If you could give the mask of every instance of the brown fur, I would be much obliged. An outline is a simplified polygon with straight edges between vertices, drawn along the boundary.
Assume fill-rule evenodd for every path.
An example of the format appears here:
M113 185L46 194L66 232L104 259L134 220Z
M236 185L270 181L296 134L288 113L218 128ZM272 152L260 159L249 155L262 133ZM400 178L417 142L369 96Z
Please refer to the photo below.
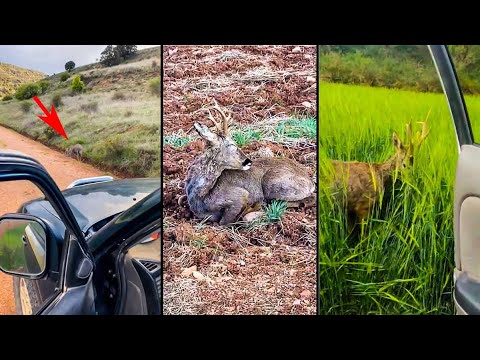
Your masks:
M293 207L302 201L308 202L315 189L314 185L307 172L301 165L290 159L279 157L268 157L255 159L252 163L226 134L220 136L211 132L205 125L195 124L195 128L202 138L208 141L208 146L205 152L194 160L188 169L186 181L186 191L189 207L196 217L201 218L209 217L210 221L219 222L222 226L236 221L248 212L258 209L260 205L275 199L290 202Z
M66 155L78 159L76 160L80 160L82 157L83 153L83 149L82 145L78 144L73 145L66 149Z
M333 160L332 163L335 174L335 186L340 189L345 186L346 194L346 206L349 213L354 216L354 221L358 222L368 217L375 203L379 200L380 196L391 181L396 169L402 169L413 165L413 154L414 146L418 147L428 134L425 125L419 142L414 144L412 139L408 139L407 145L403 145L395 131L392 138L395 151L392 157L383 163L369 163L354 161L346 162ZM411 137L410 125L407 125L407 137Z

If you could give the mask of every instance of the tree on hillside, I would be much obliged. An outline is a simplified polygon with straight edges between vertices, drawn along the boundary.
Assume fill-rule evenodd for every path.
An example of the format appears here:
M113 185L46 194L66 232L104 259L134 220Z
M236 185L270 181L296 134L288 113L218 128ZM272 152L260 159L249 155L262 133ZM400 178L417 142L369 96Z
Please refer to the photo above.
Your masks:
M119 50L120 56L124 59L125 59L133 55L137 52L137 46L135 45L117 45L117 47L115 47Z
M72 61L68 61L65 65L65 70L69 72L73 70L75 67L75 63Z
M114 48L113 45L109 45L102 51L100 61L104 66L111 66L116 65L120 63L121 59L118 49Z
M127 59L133 55L137 52L137 45L118 45L114 47L113 45L108 45L101 54L100 62L105 66L111 66L119 64L123 60Z

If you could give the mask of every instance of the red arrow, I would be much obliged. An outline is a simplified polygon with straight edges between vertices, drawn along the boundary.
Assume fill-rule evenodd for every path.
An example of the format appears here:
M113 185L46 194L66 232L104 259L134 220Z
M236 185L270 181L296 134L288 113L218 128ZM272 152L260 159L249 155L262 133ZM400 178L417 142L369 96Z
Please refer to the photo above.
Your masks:
M64 138L68 139L67 135L57 114L53 105L52 106L51 113L49 113L46 107L41 103L40 99L36 96L34 96L33 99L42 110L45 114L47 116L38 116L41 120L48 124L51 127L58 133L64 137Z

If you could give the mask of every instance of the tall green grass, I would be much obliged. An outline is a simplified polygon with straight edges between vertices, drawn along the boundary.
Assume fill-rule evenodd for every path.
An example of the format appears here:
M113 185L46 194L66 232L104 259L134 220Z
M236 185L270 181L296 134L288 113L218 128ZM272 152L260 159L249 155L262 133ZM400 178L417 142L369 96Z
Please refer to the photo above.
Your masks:
M320 86L320 228L320 268L320 314L453 314L452 289L452 278L454 265L453 210L453 192L457 154L457 147L453 125L444 95L359 86L326 83L322 82ZM396 131L404 138L405 124L410 120L423 121L430 110L429 123L431 131L421 150L416 155L414 167L403 172L391 191L385 192L381 206L377 206L364 226L364 232L355 237L348 237L345 209L334 199L329 170L330 159L382 162L393 154L392 132ZM475 134L480 134L480 123L474 120L480 116L480 97L467 97L466 100Z

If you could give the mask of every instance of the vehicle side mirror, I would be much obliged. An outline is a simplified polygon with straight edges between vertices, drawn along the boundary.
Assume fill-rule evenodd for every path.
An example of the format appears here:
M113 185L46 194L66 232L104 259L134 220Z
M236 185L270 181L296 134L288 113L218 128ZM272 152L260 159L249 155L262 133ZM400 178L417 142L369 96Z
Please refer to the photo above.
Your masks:
M33 216L17 214L8 214L0 217L0 270L8 274L34 279L38 279L45 275L47 267L47 240L48 229L44 222Z

